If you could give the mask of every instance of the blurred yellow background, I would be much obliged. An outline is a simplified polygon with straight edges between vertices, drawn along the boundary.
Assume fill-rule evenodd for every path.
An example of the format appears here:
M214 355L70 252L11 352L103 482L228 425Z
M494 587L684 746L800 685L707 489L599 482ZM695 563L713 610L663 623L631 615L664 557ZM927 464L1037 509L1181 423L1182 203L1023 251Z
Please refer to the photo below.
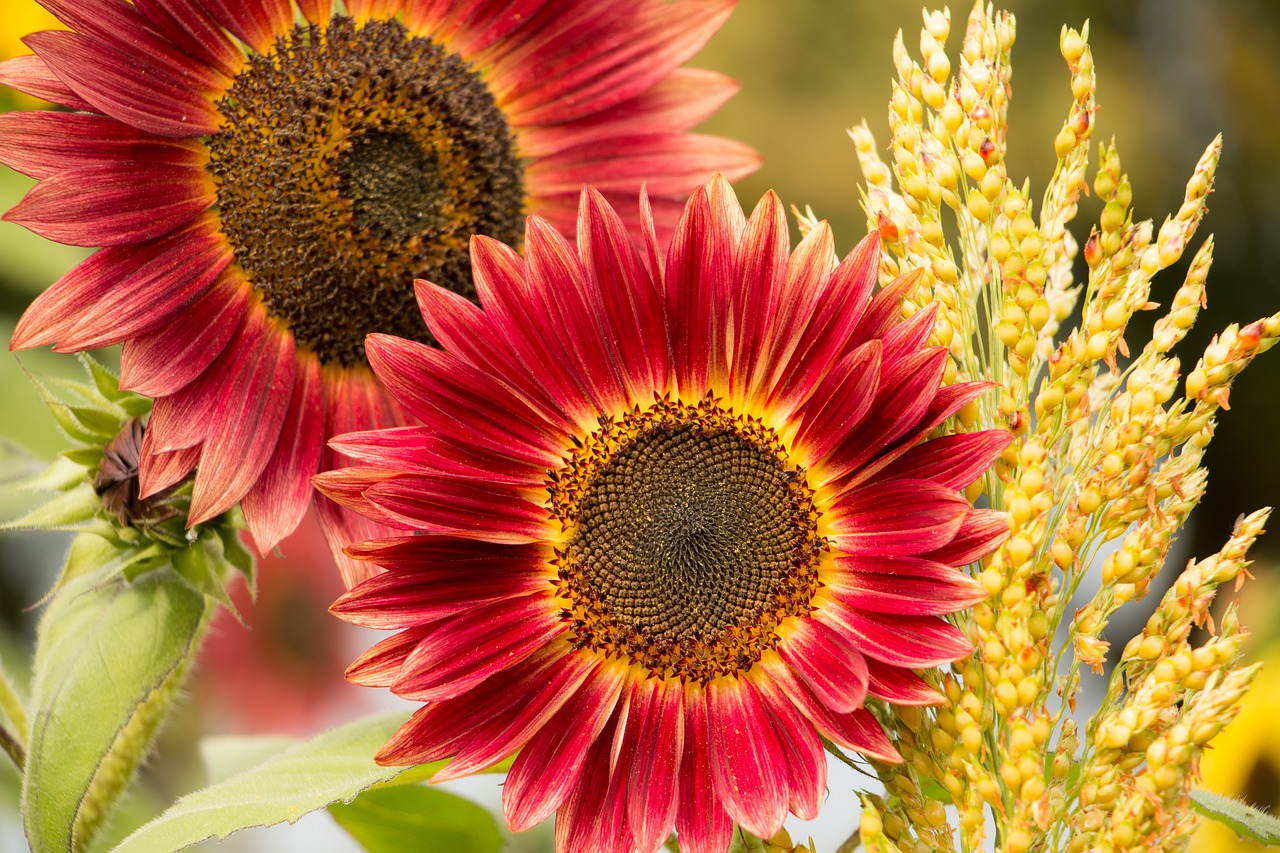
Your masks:
M1054 167L1053 142L1071 100L1065 65L1057 50L1060 26L1080 26L1088 19L1099 81L1096 141L1116 137L1123 164L1132 178L1136 213L1160 221L1178 206L1185 183L1199 155L1217 132L1224 133L1225 151L1201 237L1214 232L1217 258L1209 280L1209 304L1193 333L1177 350L1185 365L1195 360L1213 332L1232 322L1247 322L1280 309L1280 57L1280 4L1271 0L1070 0L1053 3L1012 0L1004 5L1017 15L1008 163L1011 177L1029 177L1036 199ZM839 250L849 250L867 227L858 206L859 171L845 129L865 118L882 146L888 141L886 106L890 92L892 39L899 28L914 54L921 20L918 0L742 0L735 15L692 64L728 73L740 80L743 91L702 129L751 143L765 155L765 167L738 187L745 207L771 187L789 204L808 205L833 224ZM1280 352L1260 358L1238 381L1206 461L1211 472L1208 494L1183 537L1183 559L1216 551L1239 514L1280 502ZM1248 792L1257 804L1280 811L1280 769L1280 741L1280 731L1267 717L1280 697L1280 674L1273 672L1253 695L1255 709L1225 734L1212 760L1229 769L1208 774L1224 793ZM7 661L29 641L35 615L23 611L40 597L62 544L10 537L0 543L0 653ZM29 300L87 253L49 243L7 223L0 223L0 335L6 339ZM0 360L0 432L47 458L59 449L56 435L13 355ZM22 50L19 37L52 21L32 0L0 0L0 53ZM13 206L31 182L0 166L0 210ZM20 364L37 371L72 369L71 357L23 353ZM1280 598L1266 595L1248 614L1255 630L1280 617ZM1280 558L1280 534L1258 542L1256 575ZM1158 278L1153 300L1168 300L1186 267L1181 265ZM1101 207L1089 198L1073 228L1082 242ZM970 6L954 5L950 49L954 55ZM1205 841L1200 850L1234 850L1228 833ZM0 108L30 105L0 94ZM1275 670L1280 670L1280 651L1271 652ZM13 509L2 495L0 513Z

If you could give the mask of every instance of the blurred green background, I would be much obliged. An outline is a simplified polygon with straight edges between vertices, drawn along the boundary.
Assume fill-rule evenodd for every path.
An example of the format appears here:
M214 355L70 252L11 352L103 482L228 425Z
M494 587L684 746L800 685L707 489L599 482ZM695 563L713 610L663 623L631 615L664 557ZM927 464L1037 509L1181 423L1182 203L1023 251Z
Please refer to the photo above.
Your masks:
M1208 308L1178 352L1188 370L1214 332L1232 322L1246 323L1280 309L1280 46L1280 3L1273 0L1012 0L1004 5L1017 16L1008 164L1015 182L1029 176L1037 200L1054 166L1053 141L1071 101L1065 64L1057 50L1060 27L1089 21L1099 87L1095 142L1114 136L1134 189L1135 212L1159 223L1180 204L1184 184L1200 154L1216 133L1224 133L1225 148L1213 197L1198 240L1214 233L1217 257L1209 280ZM776 189L787 204L808 205L832 223L840 251L849 250L866 229L857 199L860 176L846 128L866 119L882 147L888 143L886 112L892 76L891 46L895 32L902 28L908 49L917 54L921 18L918 0L742 0L735 15L692 64L725 72L741 81L742 91L702 129L743 140L764 153L765 167L738 187L748 209L767 188ZM1204 556L1218 549L1239 514L1280 502L1280 351L1262 357L1237 382L1206 460L1211 472L1208 492L1183 538L1185 556ZM6 340L29 300L87 253L46 242L9 223L0 223L0 337ZM7 537L0 545L0 657L26 641L35 617L25 610L43 593L62 544L46 539ZM60 449L57 434L12 355L0 357L0 433L47 458ZM17 36L44 26L33 0L0 0L0 53L17 49ZM72 371L74 359L42 351L21 354L21 365L36 371ZM31 182L0 166L0 209L7 210L21 198ZM1152 298L1165 303L1181 281L1185 263L1159 277ZM1280 558L1280 534L1258 542L1256 574ZM1280 610L1269 595L1251 616L1254 629L1265 633ZM1086 198L1073 229L1082 243L1101 206ZM954 5L949 53L954 56L971 6ZM0 513L10 513L15 496L0 494ZM0 95L0 108L16 106L11 95ZM1145 331L1139 328L1128 340L1141 346Z

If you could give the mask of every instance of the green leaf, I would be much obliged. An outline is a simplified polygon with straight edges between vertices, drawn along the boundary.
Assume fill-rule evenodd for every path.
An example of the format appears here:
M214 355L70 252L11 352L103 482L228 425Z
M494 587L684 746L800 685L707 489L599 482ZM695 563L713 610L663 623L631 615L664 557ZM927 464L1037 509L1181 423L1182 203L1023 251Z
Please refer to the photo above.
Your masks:
M491 813L474 803L444 791L419 785L400 785L366 791L347 804L335 804L328 807L335 820L370 853L392 853L420 849L455 851L459 853L498 853L504 839Z
M1190 796L1192 808L1202 815L1221 823L1241 837L1248 838L1269 846L1280 845L1280 819L1266 812L1235 799L1200 788L1193 788Z
M84 850L124 790L169 709L198 646L210 609L204 597L194 592L170 572L156 572L133 584L103 576L110 569L87 573L61 588L53 597L39 629L31 705L31 733L23 785L23 815L29 842L34 852Z
M215 784L258 765L271 758L299 744L299 739L289 735L268 734L264 735L234 735L205 737L200 744L200 753L206 772L207 784Z
M348 802L365 789L398 776L404 768L378 766L372 756L407 719L408 710L358 720L288 749L247 770L181 798L164 813L132 834L116 849L115 853L151 853L158 850L177 851L208 839L221 839L242 829L268 826L287 821L293 823L307 813L340 802Z

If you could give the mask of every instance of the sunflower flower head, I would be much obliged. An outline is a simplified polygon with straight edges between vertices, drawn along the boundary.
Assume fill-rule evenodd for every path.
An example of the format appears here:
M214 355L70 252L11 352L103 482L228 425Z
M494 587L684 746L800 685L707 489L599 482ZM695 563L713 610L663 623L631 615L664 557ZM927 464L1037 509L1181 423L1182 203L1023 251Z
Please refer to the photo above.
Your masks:
M973 508L963 495L1011 440L1003 429L932 436L988 386L980 381L943 385L947 350L927 345L935 310L902 317L901 296L917 277L899 276L874 292L882 262L874 234L838 262L825 223L792 250L781 203L769 193L747 218L724 179L716 178L687 202L668 248L657 235L648 198L641 197L642 249L601 192L583 190L574 245L537 215L525 227L525 257L491 238L474 237L471 254L480 307L438 284L418 283L420 309L439 348L382 334L367 339L370 362L394 400L420 424L341 436L333 444L360 464L319 475L317 485L331 499L404 534L353 546L348 553L382 570L338 599L333 612L356 624L397 631L351 665L349 678L426 704L378 754L384 764L454 759L436 778L461 777L519 752L503 790L506 819L518 831L556 813L559 851L654 851L675 827L683 851L724 851L734 822L768 839L789 813L812 819L824 796L827 772L821 737L883 763L902 760L866 705L873 698L910 707L942 700L916 670L968 655L971 645L944 617L986 596L962 568L995 548L1009 527L1004 514Z
M758 155L735 142L687 132L734 93L734 82L718 74L679 68L726 19L733 0L442 2L351 0L340 13L328 0L139 0L42 0L69 30L31 33L25 40L35 54L0 63L0 82L71 110L0 116L0 160L39 182L6 217L53 241L103 248L37 298L14 331L12 348L51 345L64 352L123 342L122 384L157 401L140 457L143 495L160 492L196 468L190 520L197 524L241 502L251 534L264 552L295 528L310 502L310 475L339 463L323 442L338 432L398 424L405 418L368 370L364 336L377 331L433 342L416 317L412 280L424 277L473 300L468 241L474 233L517 244L529 211L571 231L578 188L589 180L617 198L631 197L647 179L658 233L669 234L687 187L720 170L736 178L757 168ZM325 504L321 517L332 536L375 535L377 530ZM359 564L343 562L350 583Z

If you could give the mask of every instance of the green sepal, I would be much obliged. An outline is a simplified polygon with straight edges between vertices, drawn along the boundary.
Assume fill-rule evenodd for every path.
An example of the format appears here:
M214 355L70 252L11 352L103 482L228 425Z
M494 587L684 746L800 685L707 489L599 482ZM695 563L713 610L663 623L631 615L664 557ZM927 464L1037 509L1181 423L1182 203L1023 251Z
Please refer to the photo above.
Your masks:
M102 502L90 484L85 481L77 486L36 507L17 519L0 524L0 531L31 528L77 532L97 529L106 534L112 526L98 517L98 511Z
M46 399L47 406L55 421L63 432L72 440L84 445L102 444L105 438L101 433L87 429L72 412L73 407L52 399Z
M503 837L492 815L479 805L445 791L420 785L398 785L367 790L348 803L328 806L333 818L370 853L397 853L401 851L419 849L462 851L469 853L498 853L503 844Z
M99 465L104 455L101 447L86 447L63 451L60 456L69 461L85 468L94 469Z
M158 850L177 851L206 840L223 838L240 830L288 822L293 823L306 814L339 802L349 802L369 787L398 777L404 768L379 766L372 757L408 718L407 710L360 719L272 755L261 763L179 799L160 816L137 830L115 849L114 853L151 853Z
M735 826L732 835L732 839L727 853L767 853L768 848L765 841L748 832L740 827Z
M8 485L13 484L24 486L26 482L40 475L45 469L45 463L20 444L6 437L0 436L0 484Z
M241 572L246 579L251 597L256 598L256 585L255 558L236 531L234 524L226 527L219 527L218 532L222 545L224 558L230 566ZM239 513L239 508L235 507L232 512Z
M173 566L178 575L193 589L225 605L239 621L243 621L228 592L227 585L231 568L225 558L222 538L215 535L203 535L186 548L173 551L171 557Z
M133 584L114 574L115 568L107 565L98 571L79 570L78 576L55 593L39 626L31 705L31 732L22 792L24 824L33 853L85 850L127 786L171 706L196 651L213 607L170 572L152 572Z
M84 466L71 460L64 454L60 454L38 472L16 484L19 489L34 491L66 491L86 481L86 471ZM102 455L102 450L99 446L95 451L99 460Z
M1280 845L1280 819L1264 811L1233 798L1200 788L1193 788L1190 794L1191 807L1200 814L1222 824L1243 838L1247 838L1268 846Z
M120 391L118 376L104 365L86 353L77 353L77 358L91 378L98 393L107 401L117 404L135 396L129 392Z
M76 420L77 425L87 433L90 441L102 442L110 439L119 431L124 420L116 414L85 406L65 406L66 412Z

